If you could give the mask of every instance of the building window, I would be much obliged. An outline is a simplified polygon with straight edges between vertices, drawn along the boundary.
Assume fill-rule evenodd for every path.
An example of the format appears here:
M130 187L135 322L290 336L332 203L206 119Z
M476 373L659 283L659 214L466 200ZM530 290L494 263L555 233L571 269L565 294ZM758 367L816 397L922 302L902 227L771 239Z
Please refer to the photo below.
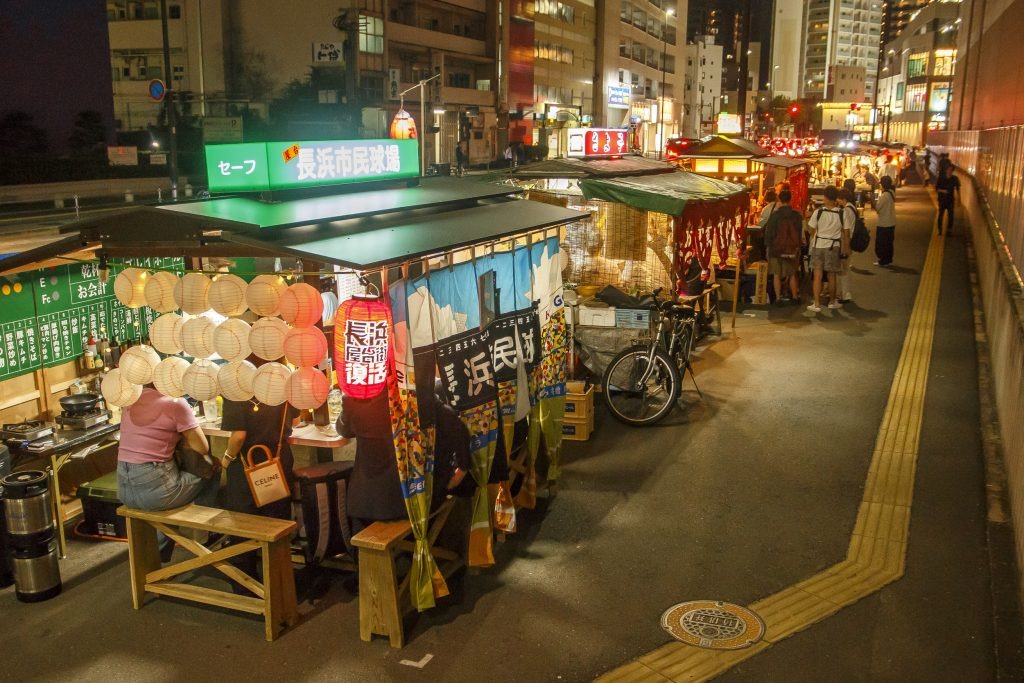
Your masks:
M917 53L912 55L908 58L907 71L908 78L913 78L926 75L927 69L927 53Z
M948 111L950 91L950 83L933 83L929 107L929 111L935 113L944 113Z
M911 84L906 87L905 110L911 112L923 112L925 108L925 100L927 88L926 84Z
M933 72L935 76L952 76L956 57L956 50L950 49L936 50L934 54L934 68Z
M360 52L372 54L383 54L384 50L383 25L383 20L379 17L360 15L359 20L359 48Z
M333 89L329 90L318 90L318 104L336 104L338 100L338 91Z
M181 5L168 5L168 15L169 19L181 19Z
M384 76L362 76L360 80L360 89L363 102L384 102Z
M184 72L185 68L184 65L172 65L173 78L175 81L179 81L183 80Z

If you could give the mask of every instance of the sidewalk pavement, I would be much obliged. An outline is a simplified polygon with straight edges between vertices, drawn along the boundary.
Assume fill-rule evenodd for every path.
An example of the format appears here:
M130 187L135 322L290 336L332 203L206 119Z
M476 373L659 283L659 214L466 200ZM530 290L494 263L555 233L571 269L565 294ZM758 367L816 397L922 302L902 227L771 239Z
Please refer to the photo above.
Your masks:
M16 602L11 588L0 593L0 642L5 643L0 678L93 681L257 678L287 680L589 681L670 643L659 622L663 611L682 601L709 599L751 606L844 560L858 519L877 439L908 329L934 221L934 209L924 188L910 186L898 191L894 268L878 269L871 252L853 255L853 304L815 315L800 307L746 309L733 331L699 348L695 368L704 400L689 385L680 407L654 428L636 429L617 424L600 407L591 441L566 443L559 494L520 514L520 531L496 548L497 566L467 575L452 599L410 621L405 649L392 650L385 640L359 641L357 601L335 581L323 598L300 605L304 621L272 644L264 643L259 620L166 599L152 600L139 612L131 609L125 548L121 544L74 542L63 568L66 591L55 600L30 606ZM930 358L913 380L927 380L914 478L903 576L720 674L725 681L879 681L994 680L999 675L987 541L973 321L963 232L945 240ZM1014 606L1011 592L999 592L999 610ZM680 668L670 678L688 681L693 673ZM636 680L668 680L659 674Z

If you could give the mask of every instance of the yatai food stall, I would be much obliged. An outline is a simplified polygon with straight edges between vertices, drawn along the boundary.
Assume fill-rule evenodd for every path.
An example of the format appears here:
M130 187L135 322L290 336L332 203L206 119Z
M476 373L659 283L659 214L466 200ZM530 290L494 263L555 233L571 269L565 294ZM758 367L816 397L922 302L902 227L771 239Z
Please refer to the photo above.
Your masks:
M393 434L404 498L418 543L410 597L417 608L426 610L445 590L430 553L423 550L432 484L432 432L419 420L430 408L436 378L441 379L443 397L459 414L472 436L473 476L480 484L474 497L469 565L493 565L491 501L486 490L500 424L509 429L511 416L530 414L532 430L543 434L551 481L558 479L566 342L557 236L559 226L581 218L578 212L524 199L518 187L446 178L420 178L415 140L362 140L220 145L206 149L211 191L235 196L100 214L69 223L57 242L0 260L5 292L24 298L33 314L11 321L13 306L0 310L5 325L61 346L60 356L17 354L19 364L6 383L32 375L40 390L62 394L68 385L49 384L53 372L76 366L89 329L133 342L117 368L100 364L107 407L129 406L148 382L167 395L189 397L209 407L219 397L315 410L326 404L332 383L326 371L331 324L324 325L324 294L341 299L334 362L343 389L363 384L389 393ZM533 449L519 503L532 507L537 451ZM69 273L57 276L38 270L39 262L69 258ZM86 300L56 286L85 277ZM54 328L41 313L57 299L64 307ZM20 415L48 423L55 415L43 405ZM245 360L250 350L268 362L257 369ZM90 290L103 301L92 304Z

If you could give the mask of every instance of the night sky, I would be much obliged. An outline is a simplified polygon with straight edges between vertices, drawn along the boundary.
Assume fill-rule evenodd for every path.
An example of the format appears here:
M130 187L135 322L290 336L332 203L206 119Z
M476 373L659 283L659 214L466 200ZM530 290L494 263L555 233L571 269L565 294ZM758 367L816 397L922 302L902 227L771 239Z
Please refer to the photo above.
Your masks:
M76 113L89 109L100 111L106 121L109 138L113 140L113 102L105 0L0 0L0 113L21 110L32 114L35 125L48 130L51 152L64 152Z

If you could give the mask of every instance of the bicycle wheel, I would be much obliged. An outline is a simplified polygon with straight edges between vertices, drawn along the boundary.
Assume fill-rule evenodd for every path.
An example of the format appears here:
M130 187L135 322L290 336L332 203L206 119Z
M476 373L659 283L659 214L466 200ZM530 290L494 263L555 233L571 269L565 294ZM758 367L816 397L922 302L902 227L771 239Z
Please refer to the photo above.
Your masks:
M661 419L671 411L680 392L681 382L679 372L674 362L664 350L657 348L654 353L651 371L647 373L649 347L637 347L620 352L610 363L604 375L602 388L605 402L613 416L624 423L635 426L651 425Z

